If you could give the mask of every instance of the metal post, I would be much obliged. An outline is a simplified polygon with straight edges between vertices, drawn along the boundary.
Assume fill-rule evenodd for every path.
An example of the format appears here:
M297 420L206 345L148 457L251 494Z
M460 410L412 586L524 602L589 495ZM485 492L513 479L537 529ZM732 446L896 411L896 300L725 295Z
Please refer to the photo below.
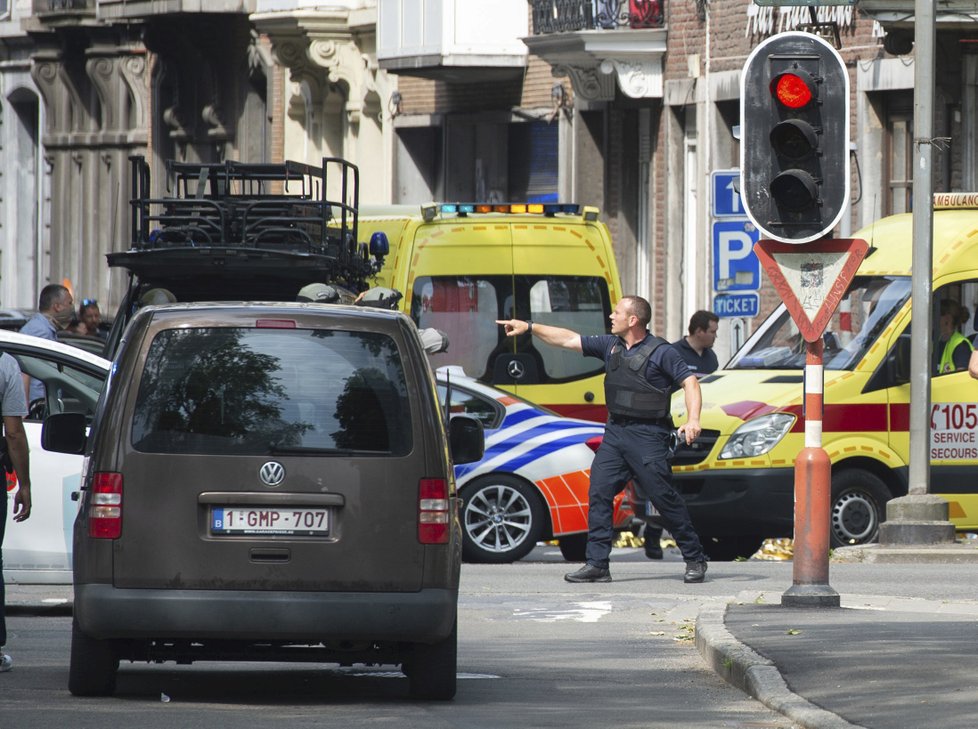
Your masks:
M820 336L816 341L807 343L804 392L805 446L795 459L795 526L793 569L793 585L782 596L782 605L806 607L840 607L840 595L828 584L829 568L829 512L831 485L831 462L822 444L823 394L824 384L823 357L823 342Z
M948 506L945 500L929 493L930 451L932 293L933 225L933 109L935 89L935 24L933 0L915 0L915 44L913 232L911 287L912 303L911 325L914 341L921 345L910 348L910 402L908 466L908 496L892 499L887 505L887 521L880 525L880 543L884 546L905 546L954 542L954 527L948 520Z
M922 345L911 348L910 434L909 467L909 495L923 495L929 493L929 473L930 467L929 444L931 349L931 293L933 214L933 169L932 165L933 107L935 79L934 72L934 51L935 33L933 0L915 0L915 31L914 160L913 183L912 314L911 325L915 341Z

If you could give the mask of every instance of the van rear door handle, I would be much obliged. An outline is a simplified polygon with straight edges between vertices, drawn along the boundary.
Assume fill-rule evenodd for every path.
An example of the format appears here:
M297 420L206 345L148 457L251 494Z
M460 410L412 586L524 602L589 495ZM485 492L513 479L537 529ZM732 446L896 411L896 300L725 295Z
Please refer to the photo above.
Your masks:
M269 549L250 549L250 558L252 562L269 563L286 563L291 561L291 549Z

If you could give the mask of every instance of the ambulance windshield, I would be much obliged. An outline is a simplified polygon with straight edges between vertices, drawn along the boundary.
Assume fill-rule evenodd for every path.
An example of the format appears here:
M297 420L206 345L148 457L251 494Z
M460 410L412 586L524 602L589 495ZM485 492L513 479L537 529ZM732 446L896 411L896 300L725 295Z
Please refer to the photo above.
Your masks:
M852 370L908 300L911 292L911 280L909 276L856 277L827 325L823 334L825 368L831 370ZM725 369L802 369L805 364L805 344L785 305L781 304L731 360Z
M527 319L540 323L568 328L583 334L607 334L611 303L607 282L602 276L520 275L451 276L418 276L414 282L410 314L420 328L431 327L446 332L449 343L447 352L429 357L433 366L460 365L474 378L495 384L510 384L497 369L517 357L526 368L519 384L568 383L602 373L604 367L600 360L582 357L579 352L544 345L530 337L508 338L495 320L513 318Z

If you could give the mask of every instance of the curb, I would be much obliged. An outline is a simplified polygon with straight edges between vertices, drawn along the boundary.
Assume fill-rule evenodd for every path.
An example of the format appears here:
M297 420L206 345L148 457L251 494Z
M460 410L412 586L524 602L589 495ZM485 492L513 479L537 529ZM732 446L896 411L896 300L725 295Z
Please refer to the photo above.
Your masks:
M846 721L837 715L813 704L790 690L776 665L736 639L726 628L724 620L728 604L702 606L697 616L695 628L695 644L702 657L712 670L729 683L770 708L784 715L803 729L865 729Z

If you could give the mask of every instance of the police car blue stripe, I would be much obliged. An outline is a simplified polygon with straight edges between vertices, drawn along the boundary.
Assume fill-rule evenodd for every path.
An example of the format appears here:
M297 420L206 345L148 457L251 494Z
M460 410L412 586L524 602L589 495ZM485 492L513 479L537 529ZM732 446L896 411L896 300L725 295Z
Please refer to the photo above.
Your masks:
M538 446L494 466L492 472L501 471L505 473L514 473L528 464L553 452L580 443L582 438L578 435L542 443ZM468 465L456 467L455 477L459 479L474 468ZM463 470L459 474L459 468Z
M590 435L586 426L557 421L548 421L527 429L510 433L505 428L494 432L490 432L486 437L486 450L487 456L491 453L498 455L502 451L515 447L531 439L548 435L555 437L561 433L573 431L576 437L582 441L603 434L603 429L595 428Z
M540 458L566 447L582 443L581 434L576 434L568 437L542 443L523 453L519 453L509 460L495 464L491 472L501 472L512 473ZM474 470L481 464L456 465L456 478L460 478ZM487 450L484 461L509 449L509 447Z

